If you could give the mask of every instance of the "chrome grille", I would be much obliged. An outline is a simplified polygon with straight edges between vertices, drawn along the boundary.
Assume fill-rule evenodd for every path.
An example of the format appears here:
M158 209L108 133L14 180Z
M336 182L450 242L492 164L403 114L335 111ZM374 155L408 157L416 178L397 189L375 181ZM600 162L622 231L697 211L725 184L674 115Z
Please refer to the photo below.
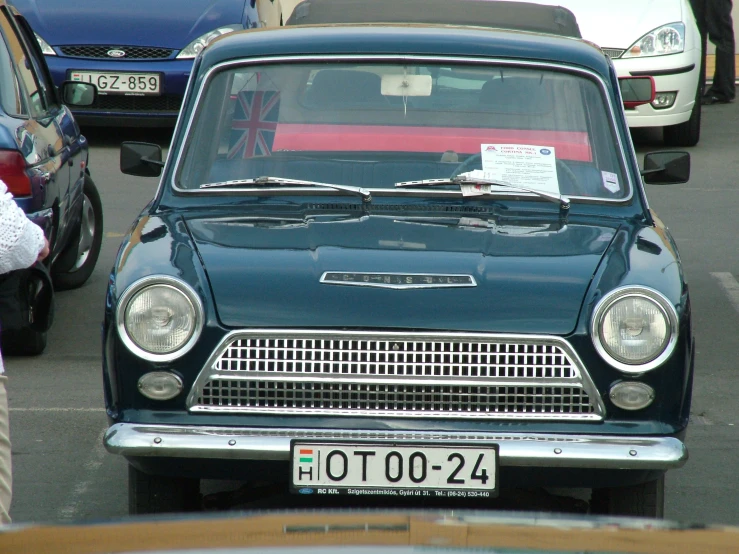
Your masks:
M568 343L558 338L530 336L354 333L350 332L316 333L301 331L272 333L238 333L225 342L198 377L187 402L192 411L219 411L249 413L314 414L505 419L512 418L601 420L604 410L597 391Z
M602 48L602 51L609 57L613 59L620 58L623 54L625 51L624 49L604 48Z
M83 45L68 45L59 47L63 55L71 57L103 59L165 59L170 57L174 51L173 49L154 47L130 46ZM125 56L121 58L115 58L108 55L110 50L119 50L125 52Z

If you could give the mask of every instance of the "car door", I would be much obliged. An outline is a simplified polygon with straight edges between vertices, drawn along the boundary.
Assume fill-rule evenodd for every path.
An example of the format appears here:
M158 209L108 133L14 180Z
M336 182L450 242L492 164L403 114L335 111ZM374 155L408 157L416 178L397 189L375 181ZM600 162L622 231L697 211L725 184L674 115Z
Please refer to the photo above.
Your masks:
M56 120L62 111L51 83L43 76L44 61L39 61L32 44L25 38L10 9L6 6L0 6L0 29L7 45L17 73L19 87L24 98L25 107L18 116L22 121L16 129L16 141L29 166L37 171L41 178L44 199L42 208L54 210L57 224L51 231L52 235L50 239L53 246L59 236L65 235L69 206L70 170L68 162L71 157L70 150L65 143L62 132Z
M14 11L14 18L21 36L29 51L29 58L33 63L36 75L46 93L48 103L62 141L62 149L59 153L63 162L66 161L69 172L68 192L62 200L67 216L62 218L61 224L65 228L75 222L80 211L83 195L84 177L87 165L88 155L88 144L72 114L71 110L61 102L60 94L54 83L41 49L29 24L23 16Z

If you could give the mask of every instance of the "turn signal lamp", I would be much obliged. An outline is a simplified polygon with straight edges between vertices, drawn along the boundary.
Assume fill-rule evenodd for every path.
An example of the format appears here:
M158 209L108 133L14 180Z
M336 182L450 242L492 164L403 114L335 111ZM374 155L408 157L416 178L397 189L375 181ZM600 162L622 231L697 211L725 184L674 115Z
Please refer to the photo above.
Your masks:
M644 383L633 381L627 381L615 384L609 391L609 398L614 405L622 409L632 411L644 409L652 403L655 397L655 391L648 385Z

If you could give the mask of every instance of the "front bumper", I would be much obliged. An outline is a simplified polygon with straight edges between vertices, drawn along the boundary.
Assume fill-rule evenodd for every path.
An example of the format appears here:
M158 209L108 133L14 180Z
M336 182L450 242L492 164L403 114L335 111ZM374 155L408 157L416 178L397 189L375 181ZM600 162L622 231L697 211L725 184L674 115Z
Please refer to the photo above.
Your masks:
M619 77L650 75L654 77L656 92L666 92L677 91L677 96L675 102L671 107L664 109L656 109L650 104L639 106L635 109L625 111L629 127L659 127L683 123L689 119L696 100L696 93L699 81L701 61L700 50L689 50L680 54L642 58L613 59L613 63Z
M61 56L44 56L56 86L69 79L72 71L91 71L115 73L156 73L161 75L161 94L156 96L101 95L91 107L75 107L72 112L82 124L123 124L149 126L168 125L173 126L179 113L182 100L193 65L193 59L119 60L76 58ZM135 122L130 119L135 118Z
M688 450L679 438L667 437L505 433L427 432L419 431L360 431L338 430L262 429L173 425L153 425L129 423L117 423L110 427L104 436L104 445L109 452L131 457L151 457L278 461L288 461L291 439L314 440L365 440L408 444L424 442L444 442L467 443L479 445L482 441L499 444L500 465L504 467L543 467L627 470L665 470L682 467L688 459Z

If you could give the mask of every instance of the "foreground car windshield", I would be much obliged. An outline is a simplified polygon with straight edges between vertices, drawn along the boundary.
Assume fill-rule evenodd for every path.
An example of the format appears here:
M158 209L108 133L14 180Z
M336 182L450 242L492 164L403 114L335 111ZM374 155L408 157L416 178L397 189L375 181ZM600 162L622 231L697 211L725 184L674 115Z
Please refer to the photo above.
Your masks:
M619 147L601 87L589 77L546 68L488 65L300 63L233 67L219 71L207 82L176 177L178 188L199 190L203 185L256 178L261 176L316 181L376 189L396 189L394 183L461 176L485 178L577 198L616 200L629 198L630 192ZM431 188L414 190L410 186L397 194L430 194Z

